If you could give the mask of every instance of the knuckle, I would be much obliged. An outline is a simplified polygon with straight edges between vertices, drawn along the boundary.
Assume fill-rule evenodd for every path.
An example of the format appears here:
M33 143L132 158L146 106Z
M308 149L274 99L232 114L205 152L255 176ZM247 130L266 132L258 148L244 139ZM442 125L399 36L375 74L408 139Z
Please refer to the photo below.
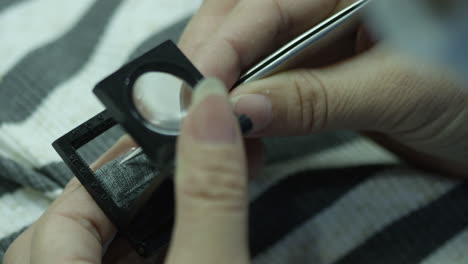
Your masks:
M387 132L399 137L414 141L424 141L437 142L438 136L442 135L449 129L454 128L450 124L450 117L457 116L457 110L463 110L466 103L462 94L461 95L455 81L447 75L447 72L432 68L424 68L424 66L417 68L413 65L400 60L389 68L388 72L386 77L390 86L389 90L392 94L389 96L394 109L389 117L386 118L386 126L382 125Z
M261 8L263 10L261 18L258 22L265 26L268 29L272 39L282 39L287 40L291 34L291 30L293 26L292 21L292 17L289 10L287 8L287 1L277 0L244 0L243 3L248 6L257 8ZM253 13L249 14L253 16Z
M195 156L191 157L189 163L194 164L181 178L178 183L179 191L186 197L195 202L213 203L229 207L238 207L243 205L241 203L246 195L246 187L247 183L246 174L246 168L238 164L243 164L239 159L238 155L232 151L211 151L215 153L209 157L217 157L212 159L207 159L200 156Z
M430 90L424 89L436 85L442 85L435 76L426 76L413 68L411 64L407 64L404 60L399 59L394 61L389 61L377 74L386 85L378 89L378 96L381 101L380 105L390 106L385 108L381 107L376 109L381 118L377 125L381 130L397 135L400 134L410 134L414 131L420 130L435 119L437 111L426 111L436 105L432 102L433 96ZM431 107L426 106L431 105Z
M82 186L81 184L76 177L74 177L66 184L65 189L68 190L73 190L78 188Z
M327 125L329 111L328 96L326 87L319 74L313 71L307 70L299 70L291 82L297 98L292 103L293 112L296 117L298 129L304 133L316 132L324 129Z
M58 206L64 202L70 195L72 195L81 189L84 189L83 185L82 185L76 177L73 177L66 185L61 194L55 199L50 208L54 208Z
M84 214L78 212L68 211L54 210L44 215L43 219L41 219L41 229L42 235L52 232L57 229L57 222L63 223L67 222L75 225L80 227L83 231L87 232L95 238L98 243L103 244L102 235L103 231L101 230L100 226L95 219Z
M81 188L84 188L82 184L80 182L76 177L73 177L66 185L63 191L62 195L60 195L57 199L58 201L62 200L63 197L72 193L73 193Z

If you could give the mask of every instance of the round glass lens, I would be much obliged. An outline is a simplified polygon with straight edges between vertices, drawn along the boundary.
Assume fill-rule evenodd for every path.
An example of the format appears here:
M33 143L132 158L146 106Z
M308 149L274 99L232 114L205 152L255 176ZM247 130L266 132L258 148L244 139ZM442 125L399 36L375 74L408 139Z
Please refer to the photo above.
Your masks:
M159 72L147 72L138 77L134 84L133 91L133 101L137 110L144 119L150 123L156 132L166 135L178 135L182 118L185 116L187 107L191 96L191 88L186 82L175 76L167 73Z

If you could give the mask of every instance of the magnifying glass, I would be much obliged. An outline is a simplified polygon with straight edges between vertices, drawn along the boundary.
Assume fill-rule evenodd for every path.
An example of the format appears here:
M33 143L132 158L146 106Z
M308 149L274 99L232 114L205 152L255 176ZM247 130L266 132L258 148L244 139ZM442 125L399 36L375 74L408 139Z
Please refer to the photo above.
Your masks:
M172 41L166 41L150 51L129 63L96 85L93 91L105 106L110 114L132 137L141 148L136 154L145 153L155 166L165 167L174 159L174 146L176 137L179 133L181 122L187 113L188 108L190 104L192 91L203 77L199 71ZM250 119L241 115L238 119L242 134L253 128ZM216 129L216 124L213 124L213 129ZM130 159L124 159L121 164Z
M155 131L164 135L178 135L180 129L181 121L185 116L191 99L192 87L183 80L176 76L162 72L147 72L138 77L134 83L133 92L133 102L140 115L152 125Z

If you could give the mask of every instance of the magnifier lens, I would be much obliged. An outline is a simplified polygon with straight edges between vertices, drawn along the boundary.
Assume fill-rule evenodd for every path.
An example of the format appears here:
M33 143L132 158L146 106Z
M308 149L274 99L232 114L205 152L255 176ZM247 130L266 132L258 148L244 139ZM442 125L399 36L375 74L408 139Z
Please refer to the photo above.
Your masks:
M182 118L185 116L191 96L191 87L181 79L171 74L160 72L147 72L138 77L134 84L133 91L133 99L136 109L143 118L150 123L155 131L165 135L178 135Z

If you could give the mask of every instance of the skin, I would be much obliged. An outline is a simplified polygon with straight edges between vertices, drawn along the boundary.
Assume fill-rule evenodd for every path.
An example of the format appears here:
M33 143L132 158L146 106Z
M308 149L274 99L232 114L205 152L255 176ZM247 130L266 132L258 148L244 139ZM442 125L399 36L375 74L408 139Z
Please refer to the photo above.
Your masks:
M167 263L249 263L249 256L247 246L247 219L248 207L247 184L247 161L242 136L224 85L218 80L210 79L202 82L197 89L194 100L187 117L183 123L177 145L175 182L176 204L176 220L172 238L165 260L158 260ZM115 228L78 181L74 178L70 181L65 190L36 222L17 238L7 251L4 260L4 264L54 263L87 264L108 263L161 263L156 259L142 259L131 250L128 245L118 238L111 245L106 256L102 259L103 247L114 238ZM113 148L94 164L94 169L123 152L123 148ZM222 129L212 130L207 124L213 121L222 124ZM131 140L123 139L119 144L124 145L132 144ZM198 152L196 156L192 155L193 151Z
M331 40L317 53L301 58L301 62L286 72L238 87L230 93L237 103L235 111L240 114L245 114L253 120L254 130L250 137L302 135L340 129L347 129L362 132L407 160L425 169L438 170L451 175L468 176L468 125L468 95L465 84L458 80L457 76L444 68L413 59L388 47L383 43L374 44L365 30L353 21L338 35ZM224 81L230 88L241 72L289 40L329 15L338 11L353 1L298 0L293 2L284 0L226 0L222 1L205 1L200 11L190 24L181 40L180 46L206 76L214 76ZM241 104L238 99L252 94L265 96L271 103L268 110L258 104L258 100L251 104Z
M411 162L453 174L466 176L468 169L468 94L462 91L463 86L452 73L432 65L414 61L382 44L373 45L365 31L354 22L316 53L304 57L302 61L288 71L237 88L230 93L236 113L247 114L255 125L250 137L300 135L339 129L361 131ZM220 83L211 80L195 93L195 101L183 123L177 151L176 188L176 226L165 263L248 263L246 218L247 214L246 182L250 167L261 159L258 141L252 140L244 144L229 106L229 101ZM327 0L206 0L186 29L179 45L205 76L212 76L221 80L227 87L231 87L242 71L295 36L353 1ZM5 257L4 263L146 263L132 252L123 240L116 238L102 261L102 247L112 239L115 229L77 180L73 179L62 194L35 224L28 229L11 245ZM196 125L206 116L220 123L219 127L232 127L230 139L206 131ZM98 167L129 149L134 143L127 137L119 142L94 165ZM249 95L264 96L270 107L242 103L240 97ZM211 158L200 159L192 155L194 148L196 155Z

